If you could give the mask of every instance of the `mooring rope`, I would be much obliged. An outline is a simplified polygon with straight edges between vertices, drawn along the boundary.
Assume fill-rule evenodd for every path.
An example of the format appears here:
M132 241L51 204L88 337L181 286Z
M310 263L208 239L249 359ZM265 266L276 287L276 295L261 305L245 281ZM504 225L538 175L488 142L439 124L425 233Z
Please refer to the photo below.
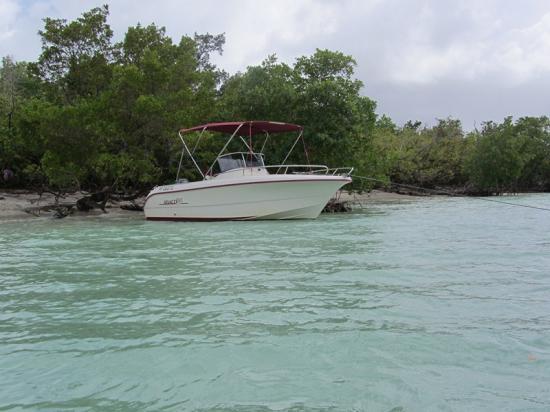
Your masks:
M381 183L387 185L391 185L401 187L429 192L433 194L444 194L449 196L458 197L466 197L445 190L437 189L431 189L419 186L389 182L379 179L363 176L355 175L351 175L352 177L369 181ZM507 205L512 206L527 208L545 211L549 211L550 213L550 208L547 208L517 203L500 200L493 199L489 199L484 197L472 197L475 199L488 202L499 203Z

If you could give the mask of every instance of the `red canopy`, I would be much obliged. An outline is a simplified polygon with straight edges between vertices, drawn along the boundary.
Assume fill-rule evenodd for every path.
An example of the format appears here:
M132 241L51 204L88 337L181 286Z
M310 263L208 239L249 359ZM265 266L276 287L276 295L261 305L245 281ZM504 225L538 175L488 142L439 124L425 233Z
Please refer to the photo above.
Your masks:
M239 128L239 134L244 136L253 135L264 133L276 133L300 131L302 127L298 125L271 121L244 121L242 122L227 122L211 123L186 129L181 129L180 132L185 133L206 130L232 134Z

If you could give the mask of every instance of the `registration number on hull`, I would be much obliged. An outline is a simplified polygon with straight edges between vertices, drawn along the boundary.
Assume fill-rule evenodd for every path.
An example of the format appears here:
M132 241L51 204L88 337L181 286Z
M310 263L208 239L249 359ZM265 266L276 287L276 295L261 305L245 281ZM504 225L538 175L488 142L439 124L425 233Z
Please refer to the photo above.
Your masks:
M184 199L180 197L181 198L163 200L161 204L159 205L164 206L168 206L180 204L187 204L187 202L184 202Z

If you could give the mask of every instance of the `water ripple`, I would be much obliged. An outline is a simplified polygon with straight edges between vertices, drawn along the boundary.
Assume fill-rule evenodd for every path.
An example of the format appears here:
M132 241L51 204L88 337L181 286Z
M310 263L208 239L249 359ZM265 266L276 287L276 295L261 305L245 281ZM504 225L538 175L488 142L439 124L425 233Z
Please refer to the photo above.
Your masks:
M187 224L148 223L138 219L105 221L101 218L52 220L36 219L23 226L15 223L0 223L0 410L105 410L290 411L519 410L550 410L550 299L550 234L550 222L546 215L464 199L425 199L401 204L376 205L363 212L326 216L314 221ZM550 201L549 195L531 195L520 200L542 205Z

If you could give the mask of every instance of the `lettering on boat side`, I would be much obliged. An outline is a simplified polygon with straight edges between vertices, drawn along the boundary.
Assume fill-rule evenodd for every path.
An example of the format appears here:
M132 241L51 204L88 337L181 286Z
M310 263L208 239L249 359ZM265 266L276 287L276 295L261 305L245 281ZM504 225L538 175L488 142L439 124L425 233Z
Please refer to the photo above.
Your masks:
M164 200L161 204L161 206L172 205L183 204L187 204L187 202L184 202L183 198L178 198L174 199Z
M164 192L165 191L171 191L173 188L173 186L162 186L164 187L160 187L159 190L160 191Z

